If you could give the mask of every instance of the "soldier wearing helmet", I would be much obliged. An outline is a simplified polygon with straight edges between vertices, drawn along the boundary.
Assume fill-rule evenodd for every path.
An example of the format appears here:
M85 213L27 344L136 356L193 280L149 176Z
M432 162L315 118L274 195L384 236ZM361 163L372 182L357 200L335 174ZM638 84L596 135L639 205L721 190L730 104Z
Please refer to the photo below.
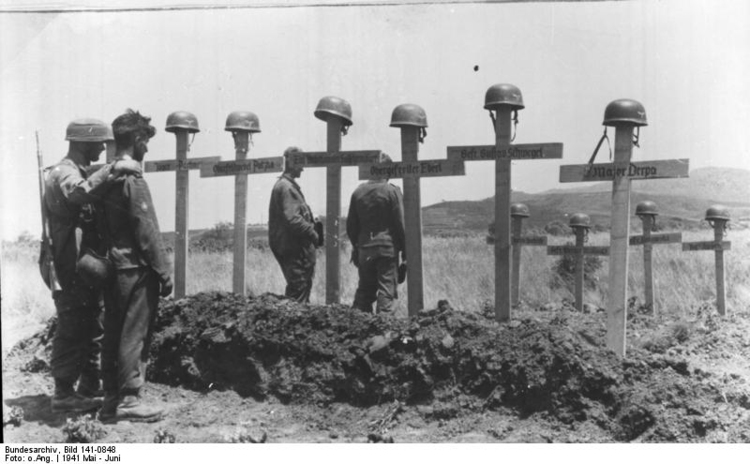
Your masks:
M108 191L104 198L105 237L108 243L108 252L114 268L114 274L105 295L104 339L102 357L102 369L105 397L100 415L101 421L112 422L123 420L145 422L160 420L163 414L161 408L144 404L140 397L140 391L145 381L145 367L149 346L149 337L158 307L159 296L166 297L172 292L171 270L162 245L160 231L149 188L145 180L140 176L128 175L122 183ZM148 142L155 134L155 128L150 125L150 119L132 110L128 110L112 122L116 147L116 159L142 161L148 150Z
M388 183L387 179L365 181L352 193L346 227L348 236L353 246L352 261L358 269L359 281L352 307L367 312L373 313L372 303L376 302L376 312L390 312L393 307L393 300L397 298L399 252L404 255L405 236L403 208L403 197L400 189L395 185ZM391 162L390 157L385 153L382 158L382 162Z
M94 409L99 405L101 393L99 359L102 335L102 289L87 278L85 259L87 249L99 254L104 252L100 231L97 225L97 207L102 194L113 185L122 181L121 175L126 172L140 176L140 165L131 161L109 164L90 174L90 163L97 161L105 148L105 142L113 140L111 129L102 121L95 119L76 119L67 126L66 135L69 146L67 155L51 169L45 180L45 190L42 207L48 220L54 268L60 282L52 289L57 315L57 327L52 345L51 373L56 383L51 403L53 412L79 412ZM77 392L74 388L77 381Z
M284 151L285 169L272 189L269 209L269 244L287 282L285 295L299 302L309 302L316 260L315 250L322 242L322 225L315 220L302 192L295 179L300 177L303 167L291 162L291 155L302 151L296 147L289 147Z

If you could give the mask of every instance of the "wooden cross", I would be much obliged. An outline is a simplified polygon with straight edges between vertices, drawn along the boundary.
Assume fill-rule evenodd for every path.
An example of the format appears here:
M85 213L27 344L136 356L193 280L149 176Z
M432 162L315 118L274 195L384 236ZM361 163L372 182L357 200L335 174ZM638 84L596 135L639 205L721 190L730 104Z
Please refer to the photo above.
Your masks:
M475 161L495 160L495 225L496 229L495 252L495 309L496 319L501 322L511 320L511 242L510 219L511 185L511 160L541 160L562 158L563 143L527 144L511 144L511 124L513 112L524 108L520 89L510 84L498 84L489 88L485 98L485 109L496 112L493 118L495 134L495 146L456 146L447 148L447 156L449 160Z
M187 281L187 261L189 242L188 218L189 214L188 202L189 194L189 170L200 169L203 164L217 161L220 157L206 157L187 159L190 148L188 141L189 134L199 132L197 118L191 113L180 111L168 115L166 131L174 133L176 141L176 158L172 160L148 161L144 163L144 172L149 173L167 172L174 171L176 175L176 197L174 260L174 299L185 298Z
M259 123L256 115L250 112L233 112L228 116L226 130L232 132L235 145L235 160L210 163L201 166L201 177L235 176L234 227L233 272L233 292L242 296L246 295L246 285L247 229L246 225L247 199L247 175L283 172L283 156L251 159L247 158L251 133L260 132Z
M607 311L607 347L613 350L619 356L624 357L626 352L627 294L627 283L631 180L648 179L677 178L688 177L689 159L631 162L635 126L646 126L645 110L639 102L627 99L612 101L605 109L604 126L616 126L614 163L560 166L560 182L613 181L609 278L609 291Z
M320 100L314 114L317 118L327 122L327 150L320 152L299 152L290 157L290 163L301 165L306 168L317 167L326 167L326 224L325 228L326 268L326 304L340 303L340 251L341 245L340 234L341 198L341 166L356 166L365 163L374 163L380 161L380 150L341 151L341 137L348 132L348 127L352 125L351 116L351 108L348 102L340 98L328 96Z
M715 271L716 287L717 309L720 315L726 315L725 290L725 284L724 275L725 271L724 258L724 251L731 250L731 241L723 241L723 239L729 219L728 209L718 206L713 206L707 210L706 218L714 229L714 241L692 242L683 242L682 247L683 251L690 251L713 250L715 253Z
M575 282L574 286L575 306L576 310L583 311L584 268L584 255L588 255L609 256L611 249L607 246L584 246L589 227L589 216L580 213L572 216L570 222L570 226L574 231L576 239L575 245L557 246L551 246L547 248L547 255L573 255L575 260Z
M680 232L674 233L652 234L652 230L654 227L656 214L656 205L652 202L647 201L639 204L636 209L636 213L640 218L642 222L643 235L629 237L629 245L643 245L644 273L644 294L646 307L655 312L654 299L654 291L652 265L652 249L654 245L677 243L682 242L682 235Z
M359 180L402 178L403 182L406 259L408 263L407 270L407 303L409 316L415 316L424 306L422 247L422 222L420 180L423 177L435 177L465 175L464 161L448 160L418 160L419 144L423 140L422 131L427 127L425 111L417 105L405 104L397 106L393 113L391 127L397 127L401 129L402 162L390 162L359 166ZM399 115L416 118L417 123L399 118Z
M523 246L547 246L547 236L542 236L522 235L522 224L524 219L530 216L528 208L525 204L517 203L511 206L512 236L512 292L512 305L517 306L519 302L520 290L521 251Z

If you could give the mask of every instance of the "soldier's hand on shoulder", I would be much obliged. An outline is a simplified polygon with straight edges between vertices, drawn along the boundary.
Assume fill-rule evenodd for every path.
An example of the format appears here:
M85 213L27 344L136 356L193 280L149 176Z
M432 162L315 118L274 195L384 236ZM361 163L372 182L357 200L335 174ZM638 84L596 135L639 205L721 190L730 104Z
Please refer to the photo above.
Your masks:
M123 175L134 175L140 177L142 174L142 168L141 163L137 161L132 159L121 159L123 160L118 160L113 163L112 174L116 177Z
M161 297L166 297L170 295L172 293L173 289L173 285L172 281L170 277L167 277L165 280L160 283L160 291L159 293Z

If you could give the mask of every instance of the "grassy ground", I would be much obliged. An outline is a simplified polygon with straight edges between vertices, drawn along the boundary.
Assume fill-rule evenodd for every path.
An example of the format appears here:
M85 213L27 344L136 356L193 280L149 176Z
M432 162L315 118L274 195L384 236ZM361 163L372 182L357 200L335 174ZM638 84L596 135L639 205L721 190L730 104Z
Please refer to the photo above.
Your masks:
M494 264L493 249L485 243L483 237L444 238L425 237L423 246L425 306L434 308L439 300L446 299L458 310L476 311L494 300ZM32 333L42 321L54 314L54 307L49 292L39 276L36 262L38 246L33 240L4 244L2 251L2 345L3 355L18 340ZM682 252L679 244L655 246L653 255L656 305L658 311L678 314L705 303L713 304L715 299L714 256L712 252ZM554 287L551 283L554 279L552 268L557 258L547 256L544 247L524 247L522 254L521 287L521 303L534 307L573 298L571 289ZM746 310L750 301L750 231L730 232L726 239L732 241L732 250L726 253L726 282L728 311ZM231 290L232 256L230 252L220 253L195 252L190 254L187 290L190 294L207 290ZM247 259L247 287L249 292L256 294L268 292L283 294L285 282L277 264L269 250L249 249ZM642 247L632 247L629 259L629 295L643 298L643 270ZM341 302L347 305L352 301L357 283L356 268L349 263L349 251L342 251ZM586 291L585 302L598 307L606 307L608 266L606 258L595 275L596 289ZM318 304L325 303L325 253L320 249L311 302ZM711 240L712 231L683 232L683 241ZM406 284L399 287L400 298L396 306L397 314L406 316ZM604 245L608 243L609 235L602 233L590 236L588 245ZM550 237L550 245L568 243L568 237Z

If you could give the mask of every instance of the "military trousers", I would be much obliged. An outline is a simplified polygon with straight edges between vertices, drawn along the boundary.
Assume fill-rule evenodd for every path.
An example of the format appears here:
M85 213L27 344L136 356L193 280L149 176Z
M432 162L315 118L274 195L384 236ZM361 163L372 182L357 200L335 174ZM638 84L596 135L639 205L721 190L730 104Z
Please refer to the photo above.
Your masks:
M104 338L102 357L102 373L104 390L108 392L117 392L121 395L136 394L145 382L145 373L148 357L148 352L159 301L159 281L156 273L149 268L122 269L116 272L105 294Z
M372 253L365 248L359 250L358 269L359 281L352 307L369 313L373 312L372 303L377 301L376 308L377 313L393 311L394 301L397 297L398 258L394 256L384 256Z
M275 257L280 266L286 282L285 296L300 302L309 302L313 282L316 259L316 250L314 244L310 244L300 248L297 252L283 255L274 252Z
M92 287L87 286L75 279L69 288L55 292L53 296L57 315L57 324L53 338L50 364L52 377L68 383L72 386L79 378L98 383L100 376L100 357L103 336L102 317L103 304L100 291Z

